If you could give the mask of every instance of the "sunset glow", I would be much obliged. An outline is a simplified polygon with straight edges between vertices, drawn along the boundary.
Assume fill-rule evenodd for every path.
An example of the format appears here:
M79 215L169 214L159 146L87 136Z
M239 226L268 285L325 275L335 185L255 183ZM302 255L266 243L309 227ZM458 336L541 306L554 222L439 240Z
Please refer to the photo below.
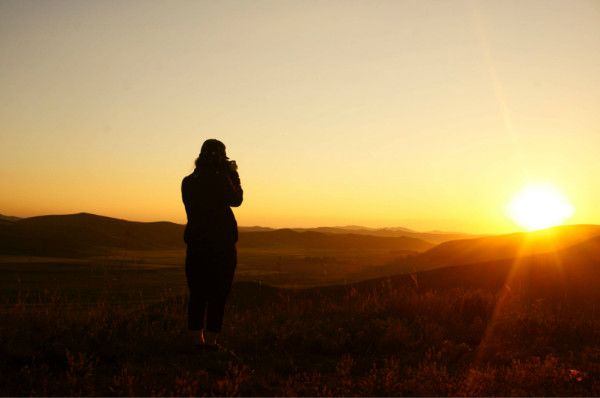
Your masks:
M551 181L564 188L576 210L570 223L600 223L600 188L599 135L600 83L600 10L595 2L460 0L448 2L404 1L180 1L84 1L0 1L0 165L0 214L22 217L85 212L132 220L186 222L179 188L183 177L191 172L203 140L216 137L226 144L229 157L237 161L246 200L235 212L241 226L302 227L351 225L488 233L513 232L516 224L504 212L507 201L528 181ZM556 222L567 213L563 210L525 221L525 229Z

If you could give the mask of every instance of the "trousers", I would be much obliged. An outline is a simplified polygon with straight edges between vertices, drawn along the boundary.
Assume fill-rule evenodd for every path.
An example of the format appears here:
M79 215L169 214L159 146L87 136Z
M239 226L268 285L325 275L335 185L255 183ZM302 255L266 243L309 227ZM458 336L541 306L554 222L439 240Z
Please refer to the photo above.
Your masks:
M189 291L188 314L188 329L193 330L200 330L205 328L211 332L221 332L226 302L230 292L237 264L237 255L235 244L229 246L221 247L199 243L191 243L187 245L185 268L187 283Z

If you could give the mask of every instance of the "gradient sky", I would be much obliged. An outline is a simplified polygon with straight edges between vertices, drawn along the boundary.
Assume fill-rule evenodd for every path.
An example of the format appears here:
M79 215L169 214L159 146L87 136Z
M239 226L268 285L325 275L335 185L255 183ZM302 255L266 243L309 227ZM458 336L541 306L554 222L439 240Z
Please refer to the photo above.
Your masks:
M570 223L600 223L600 2L580 0L498 1L111 1L0 1L0 213L19 216L89 212L133 220L186 222L180 195L181 177L190 173L203 139L218 138L226 143L229 156L238 161L246 202L235 211L239 224L287 227L330 225L404 226L422 230L438 229L471 232L503 232L519 229L506 215L505 206L519 189L532 182L551 182L569 198L577 210Z

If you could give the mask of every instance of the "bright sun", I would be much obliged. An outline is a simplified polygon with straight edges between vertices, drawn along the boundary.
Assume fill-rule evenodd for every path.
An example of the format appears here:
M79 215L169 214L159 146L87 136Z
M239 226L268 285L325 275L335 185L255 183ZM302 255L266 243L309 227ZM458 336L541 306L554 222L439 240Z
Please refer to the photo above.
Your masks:
M572 216L574 212L574 208L562 194L555 188L551 185L530 185L517 194L508 205L507 209L510 216L515 222L525 229L530 231L542 229L562 224L564 221Z

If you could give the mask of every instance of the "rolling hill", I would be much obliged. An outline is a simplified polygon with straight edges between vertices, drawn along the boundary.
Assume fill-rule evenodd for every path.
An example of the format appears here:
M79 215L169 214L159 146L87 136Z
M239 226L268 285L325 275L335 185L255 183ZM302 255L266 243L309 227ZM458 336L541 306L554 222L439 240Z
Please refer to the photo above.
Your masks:
M470 239L464 239L445 242L410 259L409 262L420 269L479 263L501 260L507 260L539 254L559 251L584 242L600 235L600 226L594 225L565 225L528 233L519 233Z
M381 269L380 275L388 275L447 267L473 265L470 273L481 279L495 267L506 267L511 264L533 258L543 262L563 258L565 262L584 262L595 261L598 240L600 236L600 225L569 225L531 233L519 233L449 241L436 245L418 238L402 236L380 236L342 232L353 231L358 227L341 228L332 233L330 228L318 229L329 233L308 230L302 231L287 229L274 230L258 227L248 229L240 228L238 247L243 250L259 250L269 252L284 250L303 252L312 251L333 251L349 253L356 251L398 254L399 258ZM115 250L185 250L182 238L184 225L166 222L134 222L85 213L68 215L41 216L0 222L0 254L55 257L82 257L108 254ZM456 277L449 274L447 278L451 280Z
M19 217L9 216L1 214L0 215L0 224L5 223L11 223L19 220L20 219Z
M525 290L530 294L540 297L549 296L559 296L564 294L575 295L599 295L597 287L600 282L600 238L596 237L574 246L551 253L540 253L516 259L499 260L482 263L454 266L423 272L418 276L421 285L437 290L459 287L464 288L496 290L506 285L512 290Z
M250 232L240 233L238 247L255 248L264 248L268 247L281 249L324 250L381 250L403 252L418 252L426 250L434 246L434 245L421 239L406 237L385 237L347 233L323 233L310 231L300 232L289 229L280 229L266 232Z
M459 289L463 290L496 292L505 288L508 294L524 296L533 299L557 299L564 302L576 303L578 299L591 300L600 299L600 236L596 236L574 245L551 252L531 254L518 258L507 258L480 262L460 263L422 271L367 280L352 284L358 290L371 291L379 286L390 288L410 287L422 292L431 291L438 292ZM312 289L326 292L329 288L333 294L339 294L339 290L346 290L347 286L332 286Z
M69 215L54 215L34 217L21 219L7 225L0 225L0 254L5 254L47 256L77 256L102 254L111 249L128 249L133 250L164 249L182 247L183 226L167 222L153 222L149 223L133 222L85 213Z
M184 225L167 222L134 222L86 213L68 215L51 215L20 219L0 224L0 255L17 255L67 257L74 257L104 254L111 250L147 250L184 249L183 236ZM424 251L435 245L417 238L401 237L384 237L347 233L334 234L309 231L301 232L287 229L273 230L253 226L250 231L240 227L239 248L267 249L330 250L382 250L403 253Z

